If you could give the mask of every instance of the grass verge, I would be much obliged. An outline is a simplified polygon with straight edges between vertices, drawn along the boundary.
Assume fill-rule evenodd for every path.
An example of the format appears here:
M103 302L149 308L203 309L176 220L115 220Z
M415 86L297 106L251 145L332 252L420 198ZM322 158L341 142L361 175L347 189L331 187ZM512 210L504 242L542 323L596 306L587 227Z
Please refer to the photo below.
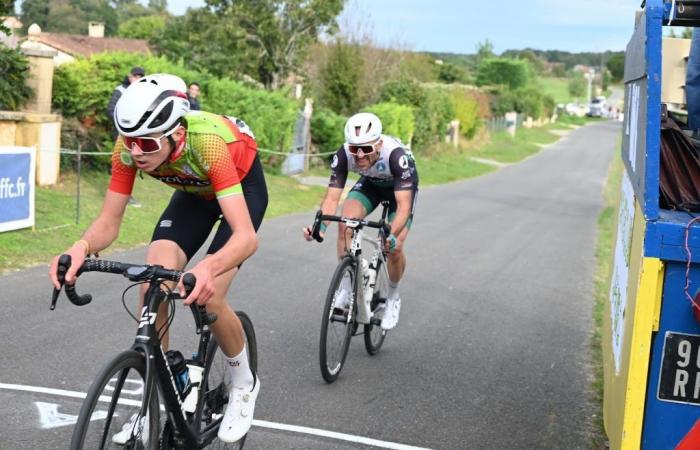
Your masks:
M607 438L604 430L603 417L603 392L604 388L602 346L602 330L604 309L609 296L612 256L615 243L615 222L619 205L620 185L623 167L622 162L619 158L615 158L610 168L604 191L605 206L598 219L598 234L596 246L596 258L597 266L594 279L594 308L593 315L594 325L591 342L591 359L593 367L593 379L591 388L594 404L596 408L591 441L591 449L602 449L607 448Z

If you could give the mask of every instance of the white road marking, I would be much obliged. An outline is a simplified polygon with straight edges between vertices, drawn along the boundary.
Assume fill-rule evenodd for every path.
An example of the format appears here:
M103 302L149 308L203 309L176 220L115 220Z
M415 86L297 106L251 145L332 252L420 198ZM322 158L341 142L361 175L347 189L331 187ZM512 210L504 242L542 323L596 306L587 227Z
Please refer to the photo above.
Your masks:
M58 412L59 404L40 402L34 402L39 411L41 427L43 429L48 429L62 427L77 424L78 415L67 414ZM107 416L107 411L94 411L90 420L92 421L105 419Z
M398 450L431 450L427 448L420 447L380 440L354 435L301 426L291 425L255 419L253 425L259 427L312 435L332 439L340 440L383 448ZM50 388L3 383L0 383L0 389L38 393L81 399L85 398L87 394L81 392ZM68 421L69 414L62 414L57 412L57 406L56 404L54 420ZM132 400L124 400L124 403L138 405L140 402ZM109 397L101 396L100 401L109 401ZM92 420L96 420L100 417L93 416ZM38 407L40 402L36 402ZM47 411L50 408L45 407Z

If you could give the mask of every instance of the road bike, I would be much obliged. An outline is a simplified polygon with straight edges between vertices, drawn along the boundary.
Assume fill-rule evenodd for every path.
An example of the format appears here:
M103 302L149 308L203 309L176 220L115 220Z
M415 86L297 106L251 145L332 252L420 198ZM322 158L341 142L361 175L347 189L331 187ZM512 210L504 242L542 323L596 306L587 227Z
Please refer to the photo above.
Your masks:
M389 286L386 255L384 243L389 233L389 227L386 221L389 203L382 201L382 213L380 221L374 221L330 215L323 215L321 211L317 211L312 230L312 237L319 242L324 241L319 232L323 221L342 222L352 231L352 238L344 256L340 260L332 277L324 305L320 337L319 358L322 377L330 384L338 378L345 361L352 336L363 334L366 351L371 355L375 355L383 345L387 332L381 328L381 315L387 298ZM379 229L376 239L363 240L364 227ZM362 257L364 241L373 247L369 262ZM358 333L359 325L363 325L363 333Z
M94 271L122 275L135 283L125 289L122 299L125 308L138 324L135 340L130 349L120 353L107 364L93 381L81 408L70 446L71 450L120 449L150 450L219 448L240 449L244 446L246 435L239 442L227 444L218 440L217 434L228 400L231 382L224 355L209 328L217 319L216 314L208 313L203 305L190 304L199 340L191 359L184 360L181 353L172 349L166 353L160 341L174 319L176 300L184 299L194 287L196 281L194 275L156 265L137 265L97 259L86 259L78 273ZM79 307L92 302L91 294L79 295L73 285L64 284L65 273L72 263L69 255L59 257L58 278L70 301ZM251 369L257 373L257 349L255 332L250 318L243 312L237 311L245 336L245 345ZM129 289L140 284L148 285L141 312L138 318L126 307L125 296ZM170 305L167 322L157 330L156 319L159 307L164 301ZM169 288L165 281L178 282L182 276L187 293L184 297ZM51 310L55 307L61 289L54 289Z

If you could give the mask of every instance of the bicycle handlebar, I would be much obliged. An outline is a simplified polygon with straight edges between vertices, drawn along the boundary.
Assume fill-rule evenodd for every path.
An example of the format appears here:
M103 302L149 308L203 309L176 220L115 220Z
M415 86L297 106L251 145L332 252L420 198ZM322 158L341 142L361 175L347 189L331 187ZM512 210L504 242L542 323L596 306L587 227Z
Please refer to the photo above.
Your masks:
M350 218L341 216L331 215L324 215L321 210L317 210L312 229L311 235L317 242L323 242L324 238L320 236L320 229L322 221L342 222L347 224L350 223L354 224L353 228L359 229L365 227L380 229L386 237L390 234L390 225L385 221L386 211L385 209L382 219L379 221L371 221L363 219Z
M184 296L172 295L173 299L184 299L191 293L196 284L196 277L190 273L183 273L182 271L166 269L158 265L144 265L123 263L114 261L95 259L86 259L77 273L79 275L85 272L98 272L120 274L134 282L148 282L156 280L167 280L176 282L182 279L186 292ZM92 301L92 294L78 295L74 285L65 284L65 275L72 262L70 255L64 254L59 257L57 275L60 285L64 287L68 298L75 306L84 306ZM217 320L217 314L207 313L204 306L193 303L190 306L194 315L198 331L201 330L202 325L209 325ZM54 288L50 310L54 310L61 290Z

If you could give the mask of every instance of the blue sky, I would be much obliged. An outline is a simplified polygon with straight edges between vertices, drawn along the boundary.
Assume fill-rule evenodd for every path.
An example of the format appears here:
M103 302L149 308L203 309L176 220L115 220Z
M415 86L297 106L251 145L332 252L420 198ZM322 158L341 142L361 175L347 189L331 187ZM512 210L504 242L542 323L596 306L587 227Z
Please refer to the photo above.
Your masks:
M487 39L492 43L497 54L508 49L532 48L565 50L573 52L588 51L623 50L633 30L634 12L641 5L641 0L479 0L347 0L346 8L341 19L341 24L345 30L361 29L364 34L369 34L375 43L382 46L398 46L409 50L463 53L474 53L477 44ZM204 4L204 0L168 0L169 8L174 14L183 14L188 7L198 7Z

